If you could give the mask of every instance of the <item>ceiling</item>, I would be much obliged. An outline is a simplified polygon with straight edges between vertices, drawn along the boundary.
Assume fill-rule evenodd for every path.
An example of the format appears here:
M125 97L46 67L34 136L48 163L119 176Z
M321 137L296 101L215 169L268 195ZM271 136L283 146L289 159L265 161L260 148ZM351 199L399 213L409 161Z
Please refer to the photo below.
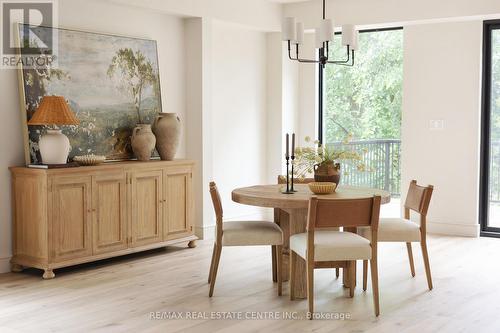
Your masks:
M268 0L268 1L276 3L286 4L287 3L292 3L301 2L312 1L310 0Z

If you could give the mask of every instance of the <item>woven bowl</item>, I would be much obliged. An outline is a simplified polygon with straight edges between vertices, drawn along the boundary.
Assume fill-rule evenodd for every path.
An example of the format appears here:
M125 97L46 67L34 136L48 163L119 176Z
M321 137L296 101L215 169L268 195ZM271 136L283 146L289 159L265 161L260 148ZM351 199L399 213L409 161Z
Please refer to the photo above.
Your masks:
M336 183L328 182L312 182L308 184L310 190L314 193L319 195L324 194L329 194L335 192L336 187Z
M76 156L72 159L76 162L81 165L89 166L96 165L103 163L106 159L105 156L99 155L89 154L91 155L86 155Z

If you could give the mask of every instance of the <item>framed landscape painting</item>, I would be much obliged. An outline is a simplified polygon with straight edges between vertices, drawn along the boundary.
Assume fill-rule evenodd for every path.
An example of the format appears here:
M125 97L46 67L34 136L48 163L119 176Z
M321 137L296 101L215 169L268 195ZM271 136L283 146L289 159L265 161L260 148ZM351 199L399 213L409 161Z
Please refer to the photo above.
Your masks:
M43 130L42 126L27 126L26 122L30 119L44 95L58 95L64 97L81 123L74 126L62 126L63 133L68 136L71 146L70 159L77 155L93 154L106 156L106 160L125 160L133 158L130 140L133 128L139 123L150 124L161 110L161 99L157 48L156 41L152 40L48 27L28 27L37 34L52 33L55 29L58 37L56 60L41 67L33 68L20 66L19 74L23 117L25 130L25 154L27 163L41 163L38 145L39 138ZM30 34L22 33L27 30L24 25L18 24L19 43L29 43ZM24 48L20 48L21 56Z

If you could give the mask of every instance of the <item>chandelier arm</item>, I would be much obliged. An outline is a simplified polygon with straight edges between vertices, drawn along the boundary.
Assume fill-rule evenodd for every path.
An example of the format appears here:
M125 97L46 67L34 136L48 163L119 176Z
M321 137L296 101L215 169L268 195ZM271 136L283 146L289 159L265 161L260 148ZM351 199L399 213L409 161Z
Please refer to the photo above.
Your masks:
M337 63L337 65L340 65L349 67L353 67L355 63L354 60L354 50L352 51L352 55L351 62L349 63Z
M291 55L291 42L292 41L288 40L288 56L290 60L298 60L297 58L293 58Z
M301 58L297 59L297 61L299 61L301 63L320 63L320 62L316 60L304 59L299 59Z
M350 54L351 54L350 48L348 44L346 48L347 50L347 58L346 60L334 61L327 61L327 63L332 64L348 64L351 60ZM352 50L352 54L354 54L354 50Z
M296 58L293 59L290 57L292 60L295 60L301 63L319 63L319 61L307 59L303 59L299 57L299 44L296 44Z

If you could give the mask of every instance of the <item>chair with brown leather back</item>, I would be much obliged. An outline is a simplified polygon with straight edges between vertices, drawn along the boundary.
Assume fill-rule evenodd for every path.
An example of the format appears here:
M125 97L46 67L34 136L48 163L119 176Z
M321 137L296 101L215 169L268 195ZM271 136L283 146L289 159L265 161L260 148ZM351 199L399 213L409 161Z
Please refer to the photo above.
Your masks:
M377 261L377 233L381 199L380 195L369 198L332 200L314 197L310 198L306 232L295 234L290 237L290 299L294 299L295 260L297 255L306 261L307 273L307 294L311 319L314 308L314 269L323 268L343 268L348 270L350 276L355 274L356 260L370 260L375 316L380 314L379 305L378 278ZM332 230L331 228L347 227L351 228L364 227L370 228L370 240L352 232ZM350 297L354 297L355 279L349 278Z
M384 218L380 219L378 238L378 242L404 242L406 243L412 277L415 277L415 270L411 242L420 242L429 291L433 289L426 238L426 229L427 213L433 191L433 186L429 185L425 187L418 185L416 180L412 180L409 187L404 207L404 218ZM363 289L366 290L367 284L367 267L368 261L363 261ZM420 225L410 220L410 211L413 211L419 215L420 219ZM357 233L369 238L369 231L364 228L359 228Z
M208 281L210 283L209 296L212 297L214 289L221 253L223 246L249 246L270 245L277 248L276 253L282 253L281 247L283 243L283 235L282 231L278 225L271 221L239 221L223 222L223 210L220 196L215 182L210 182L210 192L216 216L216 234L209 274ZM281 255L277 256L277 268L278 295L282 295Z
M273 281L277 283L277 278L276 251L274 246L272 249L272 267ZM283 218L283 212L279 209L274 209L274 222L281 226L281 221L279 220ZM315 178L294 178L294 184L307 184L315 181ZM278 175L278 184L286 184L286 177L282 175ZM335 269L336 274L336 278L339 278L340 272L339 268ZM287 275L289 273L283 271L283 274ZM286 229L288 228L283 228Z

